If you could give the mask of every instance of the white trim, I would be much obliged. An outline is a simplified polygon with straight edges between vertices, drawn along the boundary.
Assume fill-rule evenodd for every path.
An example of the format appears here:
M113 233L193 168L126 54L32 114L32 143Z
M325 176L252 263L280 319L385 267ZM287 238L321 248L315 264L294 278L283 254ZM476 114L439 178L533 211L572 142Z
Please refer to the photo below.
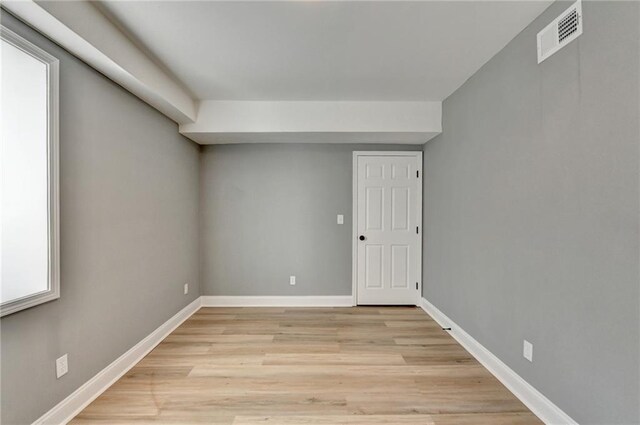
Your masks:
M450 334L459 343L537 416L547 425L573 425L578 423L521 377L459 326L428 301L422 297L421 308L443 327L451 328Z
M89 380L58 404L34 422L32 425L65 424L72 420L75 416L119 379L181 324L201 307L201 296L188 305L129 350Z
M352 299L352 305L357 306L357 265L358 260L357 256L358 222L358 216L357 218L358 210L357 193L358 189L357 180L357 170L358 156L355 150L353 153L352 166Z
M352 297L348 295L346 296L201 296L203 307L352 307Z
M422 216L423 212L422 198L423 192L422 184L423 178L423 155L422 151L353 151L352 174L352 305L357 306L357 249L358 232L357 221L358 216L357 203L357 168L358 158L362 156L406 156L415 157L419 162L419 174L417 192L417 217L419 217L419 229L418 258L422 259L423 231L423 220ZM420 305L421 301L422 287L422 261L417 264L418 269L417 274L419 278L418 288L416 292L416 305Z
M48 262L48 290L26 296L6 302L0 306L0 317L60 298L59 213L59 59L0 24L0 39L22 51L45 65L47 74L47 184L48 210L47 214Z
M352 296L201 296L192 302L71 394L34 422L33 425L66 424L119 379L180 325L202 307L348 307L352 305ZM528 383L428 301L422 297L420 307L443 327L451 327L451 335L535 414L546 424L569 425L578 425L575 421Z

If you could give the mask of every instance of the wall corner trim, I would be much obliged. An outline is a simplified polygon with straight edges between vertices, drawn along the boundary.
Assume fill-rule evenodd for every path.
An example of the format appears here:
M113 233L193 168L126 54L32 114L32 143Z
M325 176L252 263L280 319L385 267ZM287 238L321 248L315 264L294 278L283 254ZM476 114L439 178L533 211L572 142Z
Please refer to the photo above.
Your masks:
M88 405L118 380L172 332L193 314L201 308L201 297L198 297L146 337L106 367L34 422L33 425L56 425L65 424L70 421Z
M205 307L350 307L354 305L352 295L344 296L202 296L202 306Z
M475 358L540 419L547 425L577 425L578 423L521 377L442 312L423 297L420 307L437 322L443 327L451 327L449 333L459 343Z

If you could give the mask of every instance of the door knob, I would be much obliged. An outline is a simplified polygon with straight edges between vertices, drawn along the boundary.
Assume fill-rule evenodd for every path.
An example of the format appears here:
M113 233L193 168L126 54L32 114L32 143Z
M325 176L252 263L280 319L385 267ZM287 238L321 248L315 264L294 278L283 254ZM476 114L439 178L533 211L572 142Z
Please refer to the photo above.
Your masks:
M359 238L360 241L364 241L366 239L364 235L360 235Z

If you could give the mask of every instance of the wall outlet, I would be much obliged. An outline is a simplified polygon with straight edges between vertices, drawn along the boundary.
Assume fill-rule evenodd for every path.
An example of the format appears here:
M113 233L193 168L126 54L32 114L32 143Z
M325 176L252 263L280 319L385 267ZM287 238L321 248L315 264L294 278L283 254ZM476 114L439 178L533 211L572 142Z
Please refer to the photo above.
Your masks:
M190 284L186 283L184 285L184 293L185 295L188 294L189 289L189 285Z
M290 276L290 277L289 281L290 285L295 285L296 283L296 277L294 276Z
M69 355L65 354L64 355L57 359L56 362L56 374L57 378L59 378L66 374L68 371L68 356Z
M523 354L524 358L525 358L531 362L533 361L533 345L529 342L525 340L524 339L523 350Z
M338 215L337 216L337 224L344 224L344 215L340 214Z

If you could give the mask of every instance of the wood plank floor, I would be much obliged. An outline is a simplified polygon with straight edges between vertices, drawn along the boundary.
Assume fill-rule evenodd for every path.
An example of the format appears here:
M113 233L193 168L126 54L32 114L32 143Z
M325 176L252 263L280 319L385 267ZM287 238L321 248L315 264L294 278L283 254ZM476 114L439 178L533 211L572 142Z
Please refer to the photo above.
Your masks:
M419 308L399 307L356 307L352 308L202 308L169 336L122 378L78 415L71 424L125 424L136 423L243 425L270 424L323 424L374 425L378 424L487 425L519 425L542 424L535 416L434 321Z

